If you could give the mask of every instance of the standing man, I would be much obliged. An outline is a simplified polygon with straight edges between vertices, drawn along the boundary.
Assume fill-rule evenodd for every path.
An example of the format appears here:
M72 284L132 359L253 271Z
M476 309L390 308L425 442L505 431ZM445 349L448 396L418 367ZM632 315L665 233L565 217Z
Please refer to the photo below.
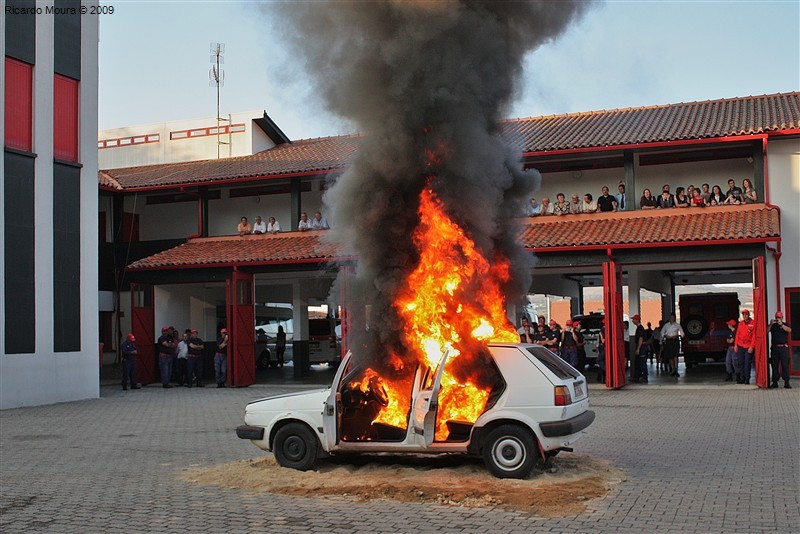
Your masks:
M308 231L312 229L311 225L311 221L309 221L306 212L302 212L298 224L298 231Z
M311 221L311 230L326 230L330 228L327 219L323 217L320 211L316 211L314 217Z
M227 375L227 351L229 336L226 328L222 328L220 331L220 335L217 340L217 349L214 358L215 379L217 384L217 388L226 388L225 384Z
M627 200L625 189L625 185L622 181L618 185L618 189L619 193L615 195L615 197L617 204L617 211L625 211L629 209L628 198Z
M567 320L565 324L565 328L561 335L560 341L561 343L561 357L572 366L578 369L578 337L573 327L573 320Z
M140 389L140 387L137 383L135 373L135 358L138 353L138 349L136 345L134 334L130 333L127 336L126 341L121 345L123 370L122 383L122 389L127 391L129 383L131 389Z
M617 202L615 198L609 194L609 189L607 186L603 186L601 190L602 192L601 196L598 197L597 202L598 210L601 212L617 212Z
M634 365L632 371L633 382L637 382L648 383L647 360L646 332L644 327L641 323L641 316L637 314L631 318L635 326L634 341Z
M727 349L725 362L726 374L725 382L732 381L734 377L738 377L739 373L736 357L735 340L737 321L732 319L727 322L727 324L729 331L727 338L728 349Z
M252 234L264 234L267 232L267 228L266 223L264 223L260 215L255 217L255 222L252 229Z
M162 327L162 334L157 341L159 353L159 366L161 377L162 388L173 388L169 383L172 371L172 359L176 349L176 344L169 327Z
M527 317L523 317L521 321L521 326L518 330L520 337L521 343L534 343L534 332L531 326Z
M177 349L176 368L176 382L178 386L191 385L187 374L188 348L188 342L190 330L186 329L182 336L182 339L179 341Z
M676 322L676 315L672 313L668 321L663 327L661 332L664 349L664 356L670 365L669 371L671 376L679 377L678 368L678 358L680 350L680 338L685 337L685 334L680 324Z
M771 354L772 382L769 388L778 388L779 369L784 382L784 388L791 390L789 370L789 362L788 337L792 330L789 324L783 322L783 313L779 311L775 313L775 319L771 321L769 330L771 337Z
M204 387L202 380L203 371L202 352L204 348L203 340L198 337L198 331L192 328L188 344L189 348L188 353L188 386L190 389L194 383L198 387Z
M578 355L578 370L583 374L587 362L586 357L585 344L586 344L584 335L579 321L575 321L573 324L573 329L578 339L577 343Z
M755 337L755 322L751 319L749 310L745 309L741 311L742 316L742 320L737 326L735 338L735 344L737 360L739 371L738 384L749 384L751 371L752 359L754 351Z

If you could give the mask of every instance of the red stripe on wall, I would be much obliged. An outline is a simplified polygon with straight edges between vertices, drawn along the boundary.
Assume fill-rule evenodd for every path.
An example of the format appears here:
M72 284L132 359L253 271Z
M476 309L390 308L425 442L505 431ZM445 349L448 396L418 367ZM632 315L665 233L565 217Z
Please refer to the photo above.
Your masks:
M4 130L4 146L30 152L32 151L32 76L33 66L6 56L5 63Z
M78 162L78 93L79 81L57 74L54 77L54 108L53 112L54 120L54 158L74 162Z

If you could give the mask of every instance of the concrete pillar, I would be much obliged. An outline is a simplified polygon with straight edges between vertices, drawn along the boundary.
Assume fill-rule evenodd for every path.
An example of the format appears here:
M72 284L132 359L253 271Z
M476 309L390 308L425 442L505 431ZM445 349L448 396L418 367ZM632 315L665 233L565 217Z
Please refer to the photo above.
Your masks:
M308 320L308 298L304 287L301 280L292 280L292 289L293 321L294 328L293 337L293 356L294 378L300 378L309 373L309 343Z
M641 285L639 275L639 271L635 270L628 270L627 276L628 284L629 315L631 317L637 314L641 314L641 304L640 295Z

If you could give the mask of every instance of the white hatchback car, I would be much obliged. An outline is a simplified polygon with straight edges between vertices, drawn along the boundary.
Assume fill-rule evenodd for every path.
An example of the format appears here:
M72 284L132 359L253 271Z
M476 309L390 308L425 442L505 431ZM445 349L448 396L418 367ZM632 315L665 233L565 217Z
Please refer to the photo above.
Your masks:
M472 424L461 421L446 421L449 434L445 440L435 439L439 393L446 355L435 369L420 366L414 375L406 428L371 421L375 411L366 411L371 434L368 439L352 439L345 428L350 417L356 417L372 403L379 408L387 402L385 392L373 391L354 399L348 386L354 376L362 376L364 371L354 368L352 354L348 353L337 371L331 388L267 398L250 402L245 411L245 425L236 428L237 437L250 440L259 448L273 452L279 465L302 470L312 469L320 457L330 454L377 453L462 453L483 457L489 471L499 478L525 478L530 474L537 457L546 458L570 447L594 420L596 414L589 410L587 383L583 375L546 348L533 344L489 344L489 349L498 377L482 414Z

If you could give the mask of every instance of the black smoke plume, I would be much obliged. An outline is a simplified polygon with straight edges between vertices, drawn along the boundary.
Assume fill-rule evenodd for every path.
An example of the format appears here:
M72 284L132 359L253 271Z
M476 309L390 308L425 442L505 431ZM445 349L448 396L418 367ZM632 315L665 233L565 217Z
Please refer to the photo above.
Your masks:
M364 136L353 164L325 194L324 201L334 223L333 237L358 255L355 278L351 283L351 297L369 305L370 346L404 353L397 315L391 303L403 279L416 266L417 254L410 238L418 223L417 209L421 190L429 179L450 217L463 227L488 259L499 251L510 259L515 270L505 292L510 302L519 302L530 286L532 259L516 242L518 227L511 218L521 215L525 197L539 186L539 172L522 172L518 154L506 147L499 135L497 122L520 84L524 55L557 36L586 9L589 3L574 1L441 1L329 2L290 2L268 8L278 10L289 41L299 52L330 110L353 121Z

